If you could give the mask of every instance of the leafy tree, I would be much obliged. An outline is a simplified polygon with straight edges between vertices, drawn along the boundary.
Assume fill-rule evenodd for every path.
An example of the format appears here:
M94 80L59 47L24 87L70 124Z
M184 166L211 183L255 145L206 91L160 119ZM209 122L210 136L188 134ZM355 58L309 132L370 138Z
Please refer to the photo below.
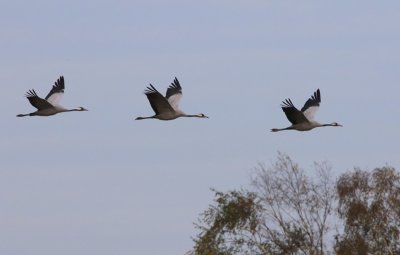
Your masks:
M330 175L330 167L325 163L319 164L315 163L313 174L315 178L308 177L305 172L286 155L279 154L278 159L274 165L268 169L262 166L260 167L257 175L253 180L253 184L257 189L263 207L264 225L264 229L265 237L273 243L273 248L271 254L298 254L317 255L328 254L326 244L328 239L326 235L330 228L328 221L333 208L335 195L334 184Z
M317 174L317 178L309 178L302 169L290 159L287 155L279 154L277 162L268 169L261 164L256 170L252 183L253 191L231 191L226 193L214 191L215 195L214 203L202 214L196 227L201 231L194 240L196 246L189 254L198 255L258 254L273 255L318 255L327 254L326 235L329 229L328 218L331 214L335 195L334 184L331 179L329 173L330 168L325 164L316 164L315 169Z
M232 191L224 193L213 190L215 193L215 197L214 201L217 205L211 205L202 215L203 218L200 221L207 226L196 225L202 231L196 240L195 251L193 254L221 255L234 254L242 252L245 254L255 254L257 243L257 229L259 222L259 218L258 214L261 209L256 200L256 194L248 191Z
M342 175L337 182L337 192L339 205L338 210L339 215L344 222L344 232L337 236L336 249L338 255L394 254L400 254L400 175L391 167L382 167L369 172L357 169L353 172Z
M326 255L335 253L337 255L400 255L400 174L392 167L377 168L370 172L357 169L341 175L336 182L330 177L330 167L325 163L315 165L312 178L285 154L279 154L277 161L268 168L261 164L257 167L252 180L252 190L230 191L226 193L215 191L214 203L202 214L196 227L201 231L194 239L195 245L190 255L232 255L236 254L267 255ZM331 233L333 220L342 227L335 236Z

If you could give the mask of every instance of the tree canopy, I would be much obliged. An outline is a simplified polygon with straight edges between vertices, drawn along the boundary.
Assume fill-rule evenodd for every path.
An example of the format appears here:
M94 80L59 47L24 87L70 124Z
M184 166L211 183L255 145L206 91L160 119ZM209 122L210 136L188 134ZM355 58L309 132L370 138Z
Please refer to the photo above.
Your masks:
M284 154L279 154L276 162L269 167L259 164L252 177L250 188L225 192L212 190L215 194L214 202L201 214L196 227L200 232L194 239L194 249L188 253L194 255L232 255L236 254L267 255L326 255L330 254L345 255L400 254L400 175L394 168L387 166L368 171L357 169L344 173L335 180L332 176L330 166L326 163L315 163L310 175Z

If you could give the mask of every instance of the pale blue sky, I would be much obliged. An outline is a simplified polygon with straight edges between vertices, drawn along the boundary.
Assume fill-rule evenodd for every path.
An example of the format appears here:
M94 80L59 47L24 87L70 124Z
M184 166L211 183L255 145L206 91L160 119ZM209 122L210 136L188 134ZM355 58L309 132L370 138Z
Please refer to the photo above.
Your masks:
M171 255L182 254L193 246L190 237L196 234L193 223L212 200L211 186L221 191L248 186L250 171L260 162L268 163L275 160L278 151L285 152L306 169L315 161L329 161L335 173L339 174L356 166L369 169L387 164L400 168L399 145L400 1L277 1L75 1L0 1L1 56L0 67L2 131L0 135L0 253L9 255L158 254ZM135 116L151 115L152 111L142 91L150 82L163 93L176 75L183 88L182 109L188 113L205 113L211 119L180 119L168 122L152 120L136 122ZM316 119L321 122L340 122L344 128L323 128L304 133L296 132L270 133L269 128L286 127L289 123L280 108L281 101L289 96L299 108L317 88L321 89L322 103ZM45 96L59 75L65 75L66 93L61 103L66 107L84 106L89 112L60 114L52 117L15 118L16 114L34 111L24 96L26 90L34 88L39 95Z

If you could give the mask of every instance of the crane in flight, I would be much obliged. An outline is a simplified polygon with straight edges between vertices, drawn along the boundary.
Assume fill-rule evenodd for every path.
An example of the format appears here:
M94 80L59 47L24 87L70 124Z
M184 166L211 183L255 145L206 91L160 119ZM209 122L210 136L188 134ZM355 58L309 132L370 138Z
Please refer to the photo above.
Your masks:
M289 98L282 102L281 106L287 118L292 124L291 126L284 128L275 128L271 129L272 132L276 132L285 130L289 130L308 131L318 127L324 127L328 126L337 127L343 126L335 122L328 124L321 124L314 120L314 117L319 108L321 101L321 96L320 91L321 90L317 89L312 96L308 99L300 111L294 106L292 102Z
M174 80L171 84L167 89L165 98L151 83L144 92L147 97L152 108L155 113L155 115L147 117L137 117L136 120L151 119L168 120L172 120L181 117L186 117L209 118L202 113L193 115L185 113L179 109L179 103L182 96L182 89L180 84L176 76Z
M29 101L31 105L38 109L36 111L31 113L25 114L18 114L17 117L34 116L49 116L64 112L81 111L87 111L87 109L80 107L73 109L67 109L59 105L59 101L64 93L65 85L63 76L59 76L61 77L57 80L48 94L44 99L39 97L36 93L34 89L30 90L26 93L26 96Z

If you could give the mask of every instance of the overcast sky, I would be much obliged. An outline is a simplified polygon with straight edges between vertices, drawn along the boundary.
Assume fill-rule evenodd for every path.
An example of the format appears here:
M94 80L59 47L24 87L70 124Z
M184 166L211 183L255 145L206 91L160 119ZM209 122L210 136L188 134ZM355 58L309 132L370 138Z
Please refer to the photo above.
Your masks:
M250 174L260 161L269 164L276 160L277 150L286 153L311 174L313 162L328 161L337 175L357 166L369 170L388 164L400 170L399 140L400 20L400 1L351 1L226 0L182 1L102 1L8 0L0 2L0 79L2 98L0 105L1 126L0 141L0 253L10 255L164 254L168 255L182 254L192 247L191 237L197 235L193 223L213 199L212 187L222 191L248 187ZM134 117L153 115L143 91L150 82L163 94L176 75L183 88L182 109L189 114L205 113L210 119L184 118L167 122L152 120L135 121ZM322 103L316 118L321 123L339 122L343 128L325 127L306 132L293 131L270 133L270 128L288 127L289 123L280 107L281 101L289 97L299 109L318 87L321 91ZM90 111L59 114L51 117L35 117L15 118L16 114L35 111L23 95L31 88L44 98L59 75L65 76L66 88L61 104L69 108L83 106Z

